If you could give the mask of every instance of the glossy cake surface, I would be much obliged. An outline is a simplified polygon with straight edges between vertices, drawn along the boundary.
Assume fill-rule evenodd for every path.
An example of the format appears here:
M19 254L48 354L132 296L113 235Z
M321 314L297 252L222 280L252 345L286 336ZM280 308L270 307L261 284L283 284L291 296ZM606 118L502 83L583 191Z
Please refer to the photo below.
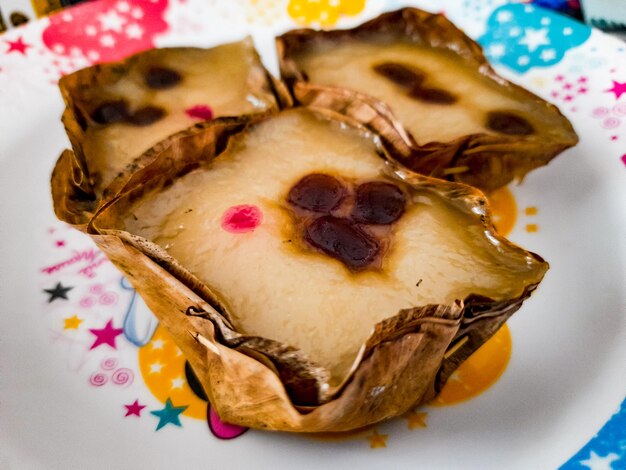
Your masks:
M480 222L434 192L413 188L390 175L371 135L303 109L295 109L255 125L231 140L226 151L208 164L186 174L161 191L141 198L126 217L123 229L155 242L210 288L219 293L238 331L296 346L312 360L331 372L331 386L344 379L375 324L403 309L430 304L448 305L473 293L501 301L520 296L525 288L541 276L546 266L516 250L504 249L487 237Z
M105 187L135 158L161 140L198 122L221 116L233 116L263 111L277 106L268 75L263 67L250 39L235 43L222 45L211 49L185 48L157 49L140 53L120 63L104 64L85 69L63 78L60 83L68 108L64 118L75 152L80 152L96 194L100 195Z
M402 40L354 40L335 43L331 41L316 44L294 57L310 83L315 84L349 88L379 99L388 105L394 114L420 145L432 142L448 142L468 135L481 133L520 136L550 133L553 127L558 134L558 116L546 116L534 112L537 104L521 99L520 95L504 86L500 86L477 70L466 65L451 51L418 45ZM495 122L494 112L506 117Z

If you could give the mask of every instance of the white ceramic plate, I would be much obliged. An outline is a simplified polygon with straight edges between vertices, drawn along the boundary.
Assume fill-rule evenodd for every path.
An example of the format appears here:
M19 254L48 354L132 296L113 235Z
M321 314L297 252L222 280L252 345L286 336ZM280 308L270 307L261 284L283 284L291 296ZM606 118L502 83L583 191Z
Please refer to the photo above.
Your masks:
M362 1L248 0L225 2L203 0L121 0L90 3L0 35L0 469L113 468L425 468L626 468L626 410L618 411L626 393L626 57L624 43L547 11L502 1L458 0L409 2L433 11L442 11L481 43L500 72L557 104L572 121L582 142L511 190L517 203L517 221L509 238L546 258L552 266L539 289L510 322L512 357L493 349L493 360L503 362L500 378L473 398L452 406L424 407L412 419L395 419L352 439L325 441L300 436L252 431L227 442L212 435L204 418L207 405L191 393L174 346L160 336L150 337L155 325L134 293L123 286L121 276L84 236L56 221L50 204L49 177L54 161L68 142L59 119L63 106L55 84L59 75L99 60L113 60L147 47L173 45L213 45L252 34L267 66L276 73L273 36L300 24L322 19L328 26L347 27L404 3L379 0ZM166 407L166 398L186 412ZM135 402L145 408L127 408Z

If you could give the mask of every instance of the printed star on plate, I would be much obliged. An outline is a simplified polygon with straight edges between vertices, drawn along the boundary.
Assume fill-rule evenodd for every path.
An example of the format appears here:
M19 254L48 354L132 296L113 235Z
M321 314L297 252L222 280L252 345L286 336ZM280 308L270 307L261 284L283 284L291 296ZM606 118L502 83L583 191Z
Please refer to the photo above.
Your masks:
M114 10L111 10L98 16L97 20L100 22L103 31L114 31L118 33L121 31L123 26L127 21Z
M553 49L546 49L542 51L540 55L540 59L545 62L556 59L556 51Z
M69 290L73 289L73 287L64 287L61 282L58 282L55 287L48 289L42 289L51 296L49 298L47 303L50 303L57 299L63 299L68 300L67 294Z
M499 23L503 23L511 21L513 14L509 11L502 11L498 13L496 18Z
M502 44L493 44L489 47L488 52L489 56L495 59L497 59L505 55L506 50L504 45Z
M609 92L611 92L615 94L616 99L620 99L621 95L626 93L626 82L618 82L614 80L612 80L613 84L613 87L604 91Z
M152 349L155 350L159 349L163 349L164 343L162 339L156 339L151 342Z
M388 438L388 435L384 434L380 434L375 430L373 434L367 437L370 443L370 448L386 448L386 442Z
M72 329L78 329L78 328L83 321L83 320L78 317L77 315L73 315L72 317L64 318L64 328L65 330Z
M158 362L156 362L151 364L150 365L150 373L160 373L164 365Z
M602 457L597 454L591 450L589 459L579 461L579 465L587 467L591 470L613 470L612 462L613 462L619 459L618 455L614 453L608 453L606 456Z
M181 377L180 376L173 379L171 381L171 389L182 389L185 382L185 380Z
M538 47L548 45L551 43L547 36L548 32L547 28L536 29L530 28L524 28L524 37L520 39L519 44L523 44L527 46L530 53L534 52Z
M170 398L167 398L165 405L165 407L161 410L150 411L151 414L159 418L159 422L155 431L159 430L168 424L172 424L179 427L183 427L178 416L187 409L189 405L184 405L179 407L175 407L172 402Z
M139 404L137 398L133 403L128 405L124 405L124 406L127 410L125 417L131 416L131 415L139 417L141 416L141 410L145 408L147 406L145 405L141 405Z
M6 50L7 53L16 52L23 54L21 55L26 55L26 52L28 48L33 47L29 44L24 43L22 37L20 37L15 41L7 41L7 43L9 47L7 51Z
M406 416L407 420L407 425L410 430L413 430L419 427L422 428L427 428L426 419L429 413L415 411L410 413Z
M96 329L88 329L92 334L96 336L95 342L91 345L90 350L100 346L101 345L106 344L113 348L113 349L117 349L116 342L116 337L122 333L123 329L113 327L113 319L109 319L104 328Z
M130 39L140 39L142 38L144 34L144 30L137 24L130 24L125 30L126 36Z

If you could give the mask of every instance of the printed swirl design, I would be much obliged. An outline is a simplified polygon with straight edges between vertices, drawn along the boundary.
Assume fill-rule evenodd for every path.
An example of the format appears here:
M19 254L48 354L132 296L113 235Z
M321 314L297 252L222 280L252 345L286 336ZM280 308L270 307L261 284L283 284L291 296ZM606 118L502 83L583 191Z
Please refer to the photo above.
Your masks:
M134 375L131 369L125 368L120 368L113 373L112 378L112 382L116 385L130 385L134 379Z
M112 370L116 368L118 364L118 363L117 359L113 358L108 358L103 360L101 364L101 368L104 370Z
M104 385L108 382L108 378L104 373L98 372L92 375L89 380L90 384L97 387L100 387Z

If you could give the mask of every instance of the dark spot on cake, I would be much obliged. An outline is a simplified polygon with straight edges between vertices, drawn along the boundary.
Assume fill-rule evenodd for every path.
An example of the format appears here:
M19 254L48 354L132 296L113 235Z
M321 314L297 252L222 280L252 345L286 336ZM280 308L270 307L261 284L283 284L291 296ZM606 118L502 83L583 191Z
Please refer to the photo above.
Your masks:
M181 75L177 72L169 68L158 66L151 66L146 72L144 76L146 85L150 88L155 89L162 90L171 88L177 85L182 79Z
M129 116L129 110L128 103L122 99L105 102L101 104L92 112L91 117L95 122L102 125L106 125L125 121Z
M289 192L288 199L290 203L303 209L323 213L328 213L339 206L346 195L346 190L341 182L335 178L329 175L316 173L308 175L301 179Z
M504 111L492 111L487 113L487 120L486 127L496 132L508 135L529 135L534 133L534 129L530 123L524 118L510 112Z
M392 223L399 219L404 211L406 201L406 197L401 189L390 183L378 181L361 184L357 189L356 194L356 202L353 212L353 216L355 220L362 223L379 225Z
M400 86L405 87L410 89L421 86L421 83L424 81L425 75L414 68L403 64L391 62L386 62L373 66L373 70L378 74L384 77L390 81Z
M342 262L350 268L359 269L367 267L375 258L379 250L379 244L362 231L352 222L346 219L330 216L321 216L308 225L305 230L305 239L313 246L319 249L328 255Z
M446 105L455 103L457 99L454 95L442 89L434 88L428 88L416 87L409 92L409 96L414 99L428 103Z
M166 113L162 108L154 106L146 106L136 110L133 114L128 117L127 121L131 124L138 126L147 126L152 124L158 121L164 117Z

